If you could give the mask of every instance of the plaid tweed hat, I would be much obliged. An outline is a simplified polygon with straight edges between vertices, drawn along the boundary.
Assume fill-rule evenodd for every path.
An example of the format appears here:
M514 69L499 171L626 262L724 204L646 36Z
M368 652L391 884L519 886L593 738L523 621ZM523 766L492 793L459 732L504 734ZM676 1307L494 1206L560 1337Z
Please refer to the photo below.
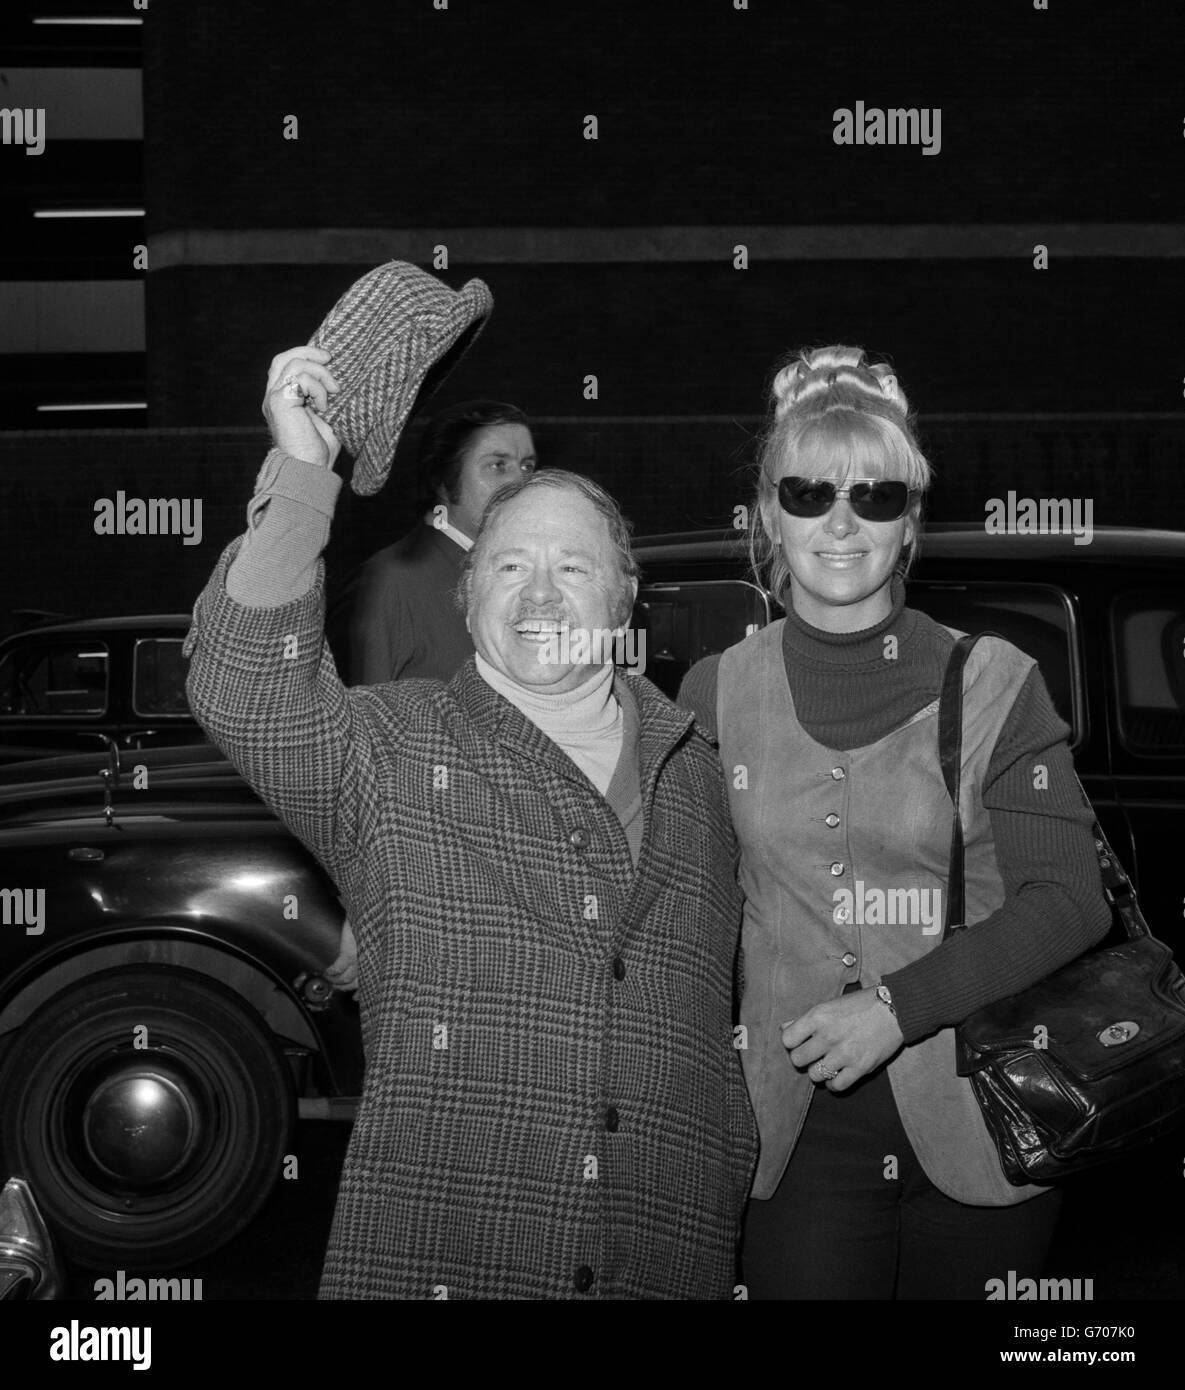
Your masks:
M309 341L332 354L331 368L341 388L322 414L355 462L350 485L359 496L378 493L388 475L400 434L422 389L435 390L463 355L493 310L493 297L485 282L473 278L458 293L424 270L408 262L389 261L364 275L345 292Z

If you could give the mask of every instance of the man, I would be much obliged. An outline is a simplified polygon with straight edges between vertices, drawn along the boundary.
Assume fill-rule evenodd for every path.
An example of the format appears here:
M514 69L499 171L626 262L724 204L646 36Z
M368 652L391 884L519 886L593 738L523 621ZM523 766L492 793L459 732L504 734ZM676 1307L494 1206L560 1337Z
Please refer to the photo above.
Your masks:
M448 679L473 651L473 642L451 597L490 494L536 468L536 453L527 416L515 406L481 399L462 403L435 415L424 427L417 462L419 523L401 539L371 557L352 575L331 608L326 627L339 670L348 685L371 684L408 677Z
M740 910L732 834L719 758L691 721L642 678L619 677L610 664L566 664L557 634L616 630L626 622L637 587L626 525L611 498L585 479L549 470L521 480L493 498L468 561L464 601L476 651L450 682L411 680L346 690L323 647L321 552L340 482L332 471L338 443L320 414L337 386L325 352L300 347L273 359L264 405L276 447L266 461L247 536L229 546L194 610L190 704L210 735L342 887L357 939L367 1078L343 1172L321 1289L324 1298L727 1298L734 1292L736 1239L755 1154L755 1132L732 1035L731 986Z
M494 400L463 401L429 419L420 438L417 462L419 523L397 542L374 555L351 576L327 616L327 637L339 671L349 686L418 677L450 680L464 660L473 654L473 642L453 596L488 499L499 488L535 470L536 454L528 418L518 407ZM343 922L338 956L324 973L336 988L351 991L357 988L357 952L349 918Z

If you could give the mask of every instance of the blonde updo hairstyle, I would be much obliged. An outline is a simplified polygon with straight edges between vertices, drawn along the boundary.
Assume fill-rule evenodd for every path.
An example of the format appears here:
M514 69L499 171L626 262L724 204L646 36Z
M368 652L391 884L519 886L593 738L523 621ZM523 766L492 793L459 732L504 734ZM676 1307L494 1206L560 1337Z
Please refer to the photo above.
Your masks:
M918 446L908 402L890 365L869 362L863 349L840 345L801 350L776 373L771 388L772 417L760 441L756 493L750 512L750 556L755 576L779 601L790 574L779 540L777 482L785 474L842 480L878 477L905 481L913 494L906 515L913 525L914 542L903 547L896 569L904 576L914 561L921 537L922 495L931 483L931 468Z

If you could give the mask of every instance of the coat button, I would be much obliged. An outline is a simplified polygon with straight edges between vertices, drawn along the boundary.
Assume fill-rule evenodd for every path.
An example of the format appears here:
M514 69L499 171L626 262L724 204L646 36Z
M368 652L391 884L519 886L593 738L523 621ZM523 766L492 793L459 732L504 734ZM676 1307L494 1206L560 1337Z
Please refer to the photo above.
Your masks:
M832 876L839 876L843 874L845 867L842 862L837 861L830 864L830 872Z
M595 1279L594 1271L586 1265L582 1265L575 1271L574 1284L577 1291L583 1293L589 1291Z
M825 819L825 824L832 828L836 828L840 822L839 816L835 813L830 813Z
M832 769L830 774L833 779L838 781L844 779L845 775L845 770L841 767L836 767Z
M846 924L850 919L851 915L851 911L847 906L840 905L835 908L833 916L836 923L841 924Z
M606 1110L605 1123L605 1127L608 1132L615 1132L619 1129L620 1121L619 1111L615 1107L611 1106Z
M851 952L846 952L842 958L842 964L849 969L856 965L857 961L857 958L855 954Z
M625 964L621 957L616 957L613 962L612 967L613 976L616 980L620 981L624 979L626 972Z
M581 850L587 848L590 842L590 837L588 831L582 828L575 828L570 831L567 838L570 845L576 849Z

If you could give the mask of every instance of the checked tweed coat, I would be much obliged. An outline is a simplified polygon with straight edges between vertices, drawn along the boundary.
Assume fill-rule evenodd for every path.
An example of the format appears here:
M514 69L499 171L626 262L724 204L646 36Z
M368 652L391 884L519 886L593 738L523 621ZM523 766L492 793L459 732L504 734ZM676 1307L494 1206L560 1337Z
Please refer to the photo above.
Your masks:
M322 578L304 599L271 609L240 606L226 594L224 578L240 542L229 546L195 609L188 691L194 713L251 785L323 863L344 894L357 941L367 1078L343 1173L321 1288L322 1298L729 1298L734 1293L736 1237L755 1158L756 1134L732 1033L732 980L741 909L735 850L719 758L691 721L642 678L627 678L640 715L640 778L646 829L636 871L617 816L573 762L466 663L450 683L418 680L345 690L323 643Z

